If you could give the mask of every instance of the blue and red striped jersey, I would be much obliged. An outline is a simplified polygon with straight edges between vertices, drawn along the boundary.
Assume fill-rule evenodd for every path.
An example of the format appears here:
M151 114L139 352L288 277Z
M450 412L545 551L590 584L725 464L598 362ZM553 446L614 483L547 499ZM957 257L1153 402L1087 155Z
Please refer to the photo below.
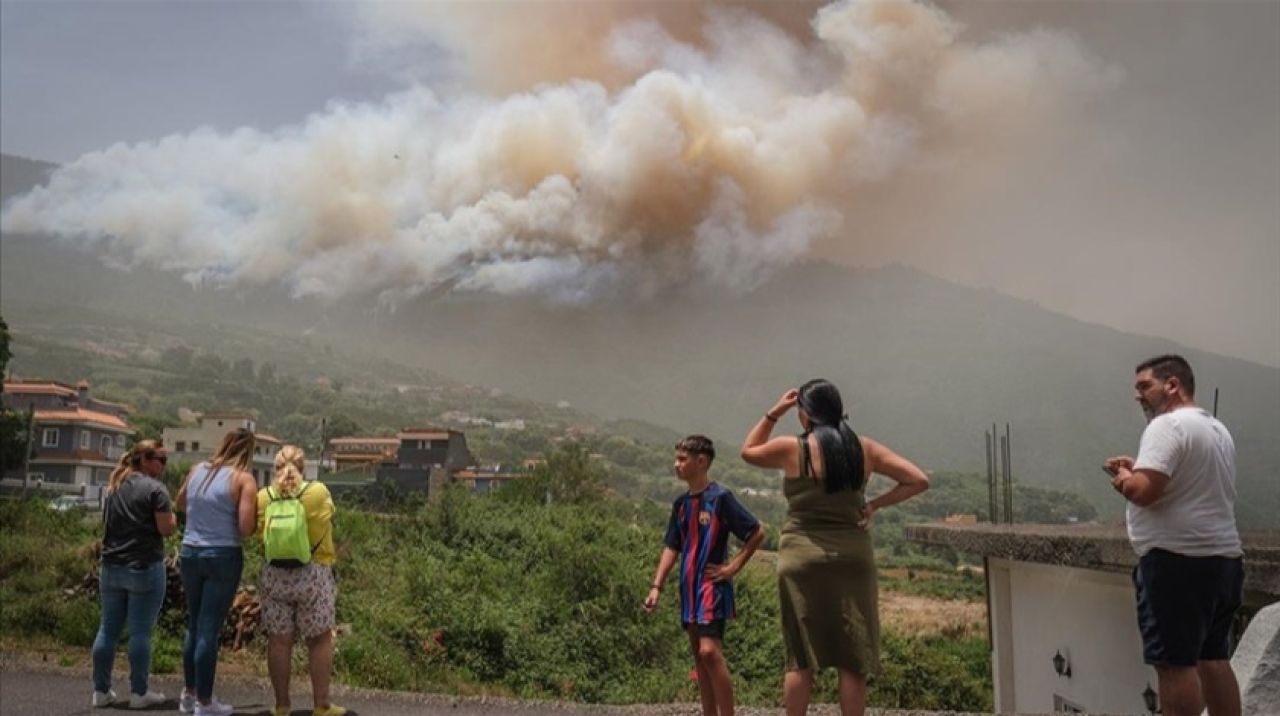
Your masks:
M732 583L728 581L714 583L703 579L703 571L709 564L724 564L727 560L729 535L733 534L745 542L760 526L759 521L739 502L732 492L715 482L711 482L706 489L697 494L687 493L674 500L664 541L666 546L680 554L679 582L682 623L709 623L719 619L732 618L736 616Z

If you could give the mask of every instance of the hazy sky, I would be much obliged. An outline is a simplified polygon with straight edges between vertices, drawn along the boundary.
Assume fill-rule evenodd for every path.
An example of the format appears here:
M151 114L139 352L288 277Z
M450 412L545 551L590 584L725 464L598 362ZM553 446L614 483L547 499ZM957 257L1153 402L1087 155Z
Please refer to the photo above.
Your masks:
M810 117L863 117L840 93L859 101L870 119L856 139L872 149L853 153L859 178L813 207L796 197L846 174L813 173L785 162L821 163L823 155L778 154L780 182L752 189L750 168L715 155L743 188L711 193L681 216L643 230L696 231L698 258L712 270L726 262L734 282L765 263L805 252L856 264L905 262L966 284L993 287L1083 319L1280 366L1280 2L1147 2L942 3L954 31L924 16L906 49L846 31L872 21L829 13L821 34L832 46L864 52L839 67L838 83L808 88L804 110L758 125L799 146ZM466 127L572 115L565 126L579 128L602 116L616 141L618 116L650 121L618 92L642 73L617 73L589 49L621 21L643 19L646 11L618 3L594 15L578 6L524 3L513 20L511 6L491 3L469 16L456 5L258 2L16 2L0 1L0 151L65 164L123 141L131 145L176 135L174 151L124 152L130 162L188 159L250 143L245 153L287 166L295 153L328 151L323 138L371 114L381 131L419 115L432 118L423 152L447 153ZM705 84L738 111L775 100L733 67L776 56L767 67L782 87L833 71L826 55L812 56L739 18L707 31L709 51L686 36L687 5L660 3L667 34L639 25L613 42L613 56L662 71L638 86L655 103ZM588 265L600 239L577 222L573 251L545 256L528 247L461 280L478 286L511 285L513 271L555 282L571 272L584 287L616 276L609 262ZM658 194L627 208L540 183L548 202L571 199L610 216L603 230L623 234L670 196ZM947 120L891 121L921 106L903 86L922 76L950 90ZM611 145L589 155L588 172L612 188L655 176L618 170L611 162L643 162L644 156ZM762 12L804 45L812 43L814 3L772 4ZM504 178L469 189L478 196L518 174L558 166L555 124L548 150L489 175ZM438 204L505 218L527 206L497 210L472 199L443 198L438 168L428 183L410 184ZM501 100L540 81L557 85L580 71L600 84L543 93L526 105ZM360 232L392 218L362 209L315 219ZM466 244L411 281L440 281L443 269L490 249ZM438 236L474 230L474 216L457 211L433 227ZM293 278L300 291L329 280L324 259ZM599 249L610 257L653 250L638 239ZM950 72L921 76L917 65L948 52ZM103 181L92 177L68 190L68 197L99 196ZM386 169L361 166L348 181L383 181ZM220 253L199 269L225 271L234 260ZM868 56L884 60L873 78L857 75ZM47 229L62 220L32 209L33 221ZM751 34L742 51L722 36ZM255 266L271 266L280 258L254 253ZM270 226L293 214L274 205ZM231 136L241 126L258 130L246 139ZM413 134L396 127L398 148ZM155 238L142 231L133 250ZM207 168L193 185L207 186Z

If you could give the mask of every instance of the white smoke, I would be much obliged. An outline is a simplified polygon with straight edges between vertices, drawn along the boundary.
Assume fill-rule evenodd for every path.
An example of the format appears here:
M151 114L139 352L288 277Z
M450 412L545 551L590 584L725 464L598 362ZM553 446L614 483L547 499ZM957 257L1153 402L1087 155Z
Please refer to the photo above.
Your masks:
M472 5L370 4L366 29L394 26L399 44L423 32L449 38L476 88L492 89L507 67L517 88L502 95L477 92L442 95L417 84L376 104L333 104L297 126L221 134L207 130L91 153L57 170L47 185L13 201L2 215L5 232L41 232L101 243L116 261L182 271L191 281L218 284L284 283L295 295L335 297L376 292L390 300L435 290L538 294L575 302L617 289L647 294L690 280L747 290L824 239L858 240L852 208L860 191L928 172L988 172L1071 117L1072 108L1115 82L1116 77L1069 37L1041 29L976 45L961 40L962 28L932 5L897 0L871 3L839 2L819 9L806 35L790 22L734 8L702 8L678 3L519 5L522 13L542 13L541 23L503 22L497 38ZM535 43L552 46L542 54L521 52ZM578 42L550 43L557 33ZM682 22L699 18L695 34Z

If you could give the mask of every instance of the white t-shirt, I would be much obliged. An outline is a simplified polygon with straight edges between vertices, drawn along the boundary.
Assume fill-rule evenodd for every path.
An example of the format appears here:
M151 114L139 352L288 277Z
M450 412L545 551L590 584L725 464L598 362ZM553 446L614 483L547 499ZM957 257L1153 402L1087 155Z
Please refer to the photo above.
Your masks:
M1158 416L1151 420L1142 436L1135 469L1151 469L1170 476L1170 480L1160 499L1146 508L1129 502L1126 515L1129 537L1136 552L1142 556L1155 547L1187 556L1242 556L1242 549L1234 517L1236 452L1233 439L1223 424L1200 407L1188 406Z

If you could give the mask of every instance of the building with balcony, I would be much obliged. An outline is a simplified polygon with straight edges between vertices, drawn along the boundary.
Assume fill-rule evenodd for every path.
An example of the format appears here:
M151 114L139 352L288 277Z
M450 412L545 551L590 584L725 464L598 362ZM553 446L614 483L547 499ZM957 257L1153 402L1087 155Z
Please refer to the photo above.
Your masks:
M27 484L42 489L85 494L96 493L96 487L106 484L134 432L125 419L128 414L127 406L93 398L89 393L89 383L85 380L74 386L53 381L22 380L4 382L3 402L6 408L22 413L31 411L33 430L31 454L26 473ZM24 469L20 467L5 472L2 479L8 486L23 485Z
M400 445L399 437L355 437L334 438L329 441L327 458L331 461L334 471L343 474L363 473L374 474L383 463L395 463Z

